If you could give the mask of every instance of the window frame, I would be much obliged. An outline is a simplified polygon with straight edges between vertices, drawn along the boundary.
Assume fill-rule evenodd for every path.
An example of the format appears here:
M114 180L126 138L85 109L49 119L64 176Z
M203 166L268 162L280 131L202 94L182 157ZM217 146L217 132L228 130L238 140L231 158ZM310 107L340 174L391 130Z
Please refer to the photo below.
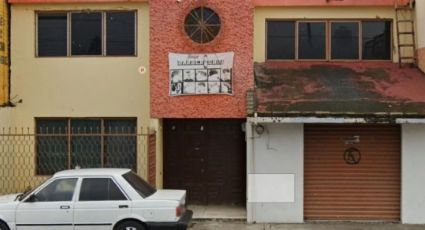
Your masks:
M49 176L54 174L47 174L39 173L39 166L38 139L39 135L37 128L38 121L59 120L66 120L67 124L66 134L60 134L67 138L67 150L66 154L67 162L66 161L67 166L65 170L72 169L72 154L70 150L71 142L72 138L71 121L74 120L101 120L101 132L97 134L101 137L101 145L103 146L105 142L105 135L106 133L104 124L106 120L113 120L117 121L121 120L126 121L135 121L135 131L134 135L137 139L138 135L138 128L137 130L138 121L137 117L35 117L34 128L35 132L34 133L35 137L34 146L35 158L34 156L35 174L37 176ZM137 161L139 150L139 146L136 138L135 155L136 160L135 165L135 170L139 166ZM102 147L102 151L100 154L102 168L104 166L105 154L106 153L104 147Z
M35 11L35 51L34 53L36 58L57 58L80 57L134 57L138 57L138 9L130 10L98 10L94 9L89 11L85 10L74 10L70 11L62 10L43 11L45 10ZM101 36L102 34L101 43L101 55L72 55L72 13L101 13ZM67 54L64 56L39 56L38 37L38 15L43 14L53 14L55 13L61 13L66 14L67 20L67 29L66 27L67 35ZM107 13L121 13L125 13L125 12L134 14L134 53L131 55L108 55L107 52Z
M328 30L329 47L328 46L329 53L328 60L333 61L358 61L363 60L362 53L362 21L360 20L330 20L328 21L329 31ZM357 24L358 34L357 33L358 39L358 51L357 49L358 58L356 59L336 59L332 58L332 23L353 23Z
M360 29L362 32L360 40L361 40L360 45L361 53L360 53L362 60L367 61L392 61L394 57L394 50L396 50L398 55L400 55L400 50L399 50L396 48L395 47L394 42L396 38L393 33L394 33L394 21L391 19L365 19L363 20L362 20L360 25L361 27ZM389 34L391 35L390 38L390 45L389 49L390 53L390 59L363 59L363 22L389 22L390 24L390 29Z
M342 62L351 62L349 61L362 62L391 61L392 63L395 54L394 53L395 48L393 44L395 37L393 33L394 31L394 22L393 18L368 18L336 19L320 19L312 18L314 19L296 18L293 19L289 18L265 18L265 47L265 60L272 62L283 62L298 61L302 62L307 61L313 61L319 62L323 61ZM390 59L363 59L363 22L389 22L391 30L390 33ZM295 45L294 49L295 53L295 59L272 59L268 58L268 22L276 22L274 21L283 22L295 22ZM334 22L358 22L358 34L359 42L358 46L359 58L357 59L332 59L332 36L331 24ZM306 22L325 22L326 42L325 46L326 52L326 59L299 59L299 23L303 23Z
M328 56L328 51L329 53L328 46L329 48L328 40L329 26L327 21L325 20L297 20L295 24L296 28L295 38L296 40L295 55L296 59L294 60L305 61L323 61L327 60ZM300 59L299 56L299 24L301 23L324 23L325 25L325 58L323 59Z
M297 52L298 38L297 34L298 30L298 27L297 20L287 19L266 19L265 30L265 46L266 60L275 61L279 61L277 60L284 61L290 61L297 60L298 56ZM268 59L268 22L294 22L294 35L295 33L294 39L295 51L294 55L295 59Z
M121 185L118 183L117 182L114 177L110 176L83 176L85 177L81 177L80 180L78 190L78 194L75 194L75 202L115 202L113 201L119 202L130 201L132 200L129 195L125 192ZM127 199L125 200L103 200L81 201L80 199L80 195L82 190L84 179L111 179L112 181L117 187L124 196Z
M31 192L23 198L20 202L24 203L28 203L31 196L37 194L48 186L52 183L58 180L69 179L75 179L77 180L75 185L73 195L71 201L47 201L50 202L74 202L76 199L77 195L80 188L81 180L81 178L77 176L62 176L60 177L50 178L37 187ZM42 203L46 203L44 200L44 202L36 201Z

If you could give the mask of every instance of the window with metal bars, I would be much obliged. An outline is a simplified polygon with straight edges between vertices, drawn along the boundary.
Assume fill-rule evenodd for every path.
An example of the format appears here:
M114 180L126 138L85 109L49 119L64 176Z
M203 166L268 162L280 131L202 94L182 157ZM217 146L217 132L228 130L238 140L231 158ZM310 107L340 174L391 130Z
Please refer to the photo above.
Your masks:
M199 7L194 9L186 16L185 21L185 31L188 36L194 41L201 44L210 42L215 39L215 38L219 33L221 27L221 23L220 18L217 13L213 10L209 8L205 7Z
M124 119L96 118L91 119L69 118L36 118L36 152L37 174L42 175L49 175L61 170L70 169L78 167L85 168L97 168L101 167L124 168L137 169L137 123L136 119Z

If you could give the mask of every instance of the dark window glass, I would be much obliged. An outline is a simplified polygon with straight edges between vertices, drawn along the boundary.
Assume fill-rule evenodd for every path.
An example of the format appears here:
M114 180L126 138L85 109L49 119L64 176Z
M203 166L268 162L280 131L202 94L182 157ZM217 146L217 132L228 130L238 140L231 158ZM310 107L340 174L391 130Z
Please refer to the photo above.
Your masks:
M107 22L107 39L106 43L107 49L107 55L135 55L135 12L112 12L106 14Z
M359 59L359 26L357 22L331 22L331 59Z
M295 59L295 22L273 21L269 21L267 24L267 59Z
M38 14L38 56L67 56L67 17L66 13L46 13Z
M136 172L137 151L136 120L104 120L105 129L105 133L109 135L105 136L105 163L104 167L124 168L128 168L132 169ZM116 136L108 134L118 134Z
M101 120L93 119L76 119L71 121L71 130L72 134L71 143L72 169L78 166L84 168L95 168L102 167L101 162L101 137Z
M37 138L36 136L37 143L36 147L37 151L37 173L40 175L49 175L53 174L58 171L64 170L68 168L67 151L67 139L66 135L67 131L67 119L49 119L47 120L37 120L36 128Z
M72 36L71 40L72 44L72 55L102 55L102 18L101 13L72 13L72 17L71 32Z
M119 200L127 200L127 199L114 182L109 178L87 178L83 180L79 197L79 201L98 201Z
M298 36L299 43L299 54L299 59L326 59L326 24L323 22L299 22L299 38Z
M362 22L363 47L363 59L374 60L387 60L391 59L391 22L377 21Z
M67 179L58 179L52 182L45 187L36 194L36 201L39 202L46 202L67 201L72 201L72 199L75 187L77 180L76 178L71 178Z
M137 119L87 119L37 119L36 141L37 161L37 173L40 175L50 175L58 171L68 169L68 161L71 162L70 168L74 168L78 166L84 168L104 167L117 168L130 168L136 171L137 167L137 149L138 139L136 127L137 123Z
M139 194L141 196L144 198L148 197L155 193L156 191L156 189L150 185L144 180L134 173L133 172L129 172L125 174L124 173L123 177Z

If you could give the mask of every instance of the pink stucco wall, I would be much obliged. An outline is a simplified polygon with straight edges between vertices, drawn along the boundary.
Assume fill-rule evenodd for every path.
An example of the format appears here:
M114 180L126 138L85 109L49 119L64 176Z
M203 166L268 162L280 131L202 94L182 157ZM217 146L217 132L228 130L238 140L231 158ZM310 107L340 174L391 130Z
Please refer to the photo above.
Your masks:
M157 118L246 118L246 90L253 88L253 6L251 0L225 1L221 0L195 1L183 0L179 2L175 0L150 0L150 75L151 97L151 116ZM168 56L169 52L178 53L215 53L232 51L235 53L233 71L233 95L202 95L169 97L169 64ZM191 9L204 5L214 10L219 14L222 24L220 32L213 42L205 44L198 44L192 41L186 34L184 30L184 19Z

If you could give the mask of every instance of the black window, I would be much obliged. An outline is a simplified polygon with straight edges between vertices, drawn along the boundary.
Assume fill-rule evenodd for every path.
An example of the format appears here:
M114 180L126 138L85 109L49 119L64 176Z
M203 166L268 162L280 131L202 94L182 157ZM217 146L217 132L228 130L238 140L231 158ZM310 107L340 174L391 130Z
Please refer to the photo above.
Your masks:
M125 196L120 190L113 180L109 178L85 178L82 183L79 197L79 201L98 201L119 200L128 200Z
M101 154L102 148L101 119L71 119L71 151L71 168L74 168L78 166L84 168L97 168L102 167L101 162L102 161Z
M107 34L106 39L107 55L135 55L135 14L126 12L112 12L106 14L107 18Z
M267 21L267 59L295 59L295 22L291 21Z
M299 40L298 49L298 59L326 59L326 22L300 22L298 26L298 42Z
M72 13L71 29L72 39L71 37L72 51L72 55L102 55L102 17L101 13Z
M387 21L366 21L362 23L362 34L363 38L362 42L363 48L363 59L374 60L391 60L391 22Z
M359 59L359 23L355 22L331 22L331 59Z
M38 56L67 56L67 13L44 13L38 15L38 28L37 32L38 48Z
M46 119L40 118L36 120L36 139L37 173L40 175L49 175L62 170L78 167L89 168L105 167L110 168L130 168L136 171L137 161L137 147L138 137L136 125L136 119L127 118L119 119L94 118L74 119Z
M115 11L113 12L72 12L56 13L42 12L37 14L38 23L37 27L38 34L37 51L37 55L41 57L54 56L76 56L80 55L85 56L132 56L136 55L136 11Z
M68 201L72 201L73 196L75 187L77 180L76 178L71 178L67 179L58 179L52 182L38 192L37 192L35 201L40 202L47 202Z
M62 119L48 119L44 120L37 120L36 140L37 144L36 146L37 156L37 170L38 174L43 175L47 175L52 174L58 171L68 169L68 159L67 152L68 140L66 136L67 132L67 128L68 122Z
M134 173L133 172L129 172L125 174L124 173L123 177L138 193L141 197L145 198L149 196L150 196L156 192L156 189L150 185L144 180Z

